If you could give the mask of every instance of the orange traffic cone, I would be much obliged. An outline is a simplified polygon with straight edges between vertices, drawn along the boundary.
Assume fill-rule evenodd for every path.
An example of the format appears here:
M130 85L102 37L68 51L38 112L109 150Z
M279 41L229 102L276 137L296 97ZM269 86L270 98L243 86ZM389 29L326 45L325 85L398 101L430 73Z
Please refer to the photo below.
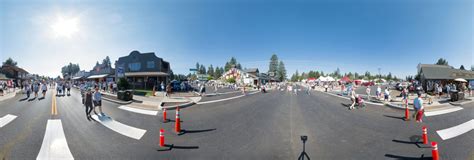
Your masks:
M164 123L168 122L166 110L166 108L163 108L163 121Z
M439 154L437 144L436 142L432 142L431 144L432 148L432 160L439 160Z
M165 147L165 140L164 133L164 129L160 129L160 139L159 144L160 142L160 147Z
M423 144L428 144L427 129L426 125L425 127L424 125L422 128L422 134Z
M175 131L176 133L180 133L181 131L180 120L179 109L179 105L176 110L175 126Z

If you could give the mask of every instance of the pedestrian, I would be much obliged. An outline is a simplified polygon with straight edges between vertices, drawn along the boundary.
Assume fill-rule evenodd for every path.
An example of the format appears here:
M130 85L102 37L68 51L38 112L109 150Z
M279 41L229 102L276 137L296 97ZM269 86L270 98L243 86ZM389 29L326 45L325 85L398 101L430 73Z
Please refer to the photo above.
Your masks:
M169 83L166 88L166 93L167 97L171 97L170 96L172 90L171 83Z
M450 97L450 93L451 89L450 84L447 84L446 87L446 93L447 93L446 97L449 98Z
M44 99L47 89L47 85L48 84L44 83L42 85L42 91L43 97Z
M33 85L33 90L35 95L35 99L38 95L39 89L39 86L37 82L34 82Z
M345 85L343 82L341 85L341 95L344 95Z
M371 88L370 90L370 86L371 85L367 86L366 91L367 96L367 100L370 100L370 94Z
M70 82L66 82L67 95L70 95L71 83Z
M376 95L377 99L380 99L381 91L381 87L379 85L377 86Z
M214 84L215 93L217 94L217 90L218 90L217 84Z
M114 81L113 86L113 93L115 94L117 91L117 85Z
M29 84L26 84L24 87L25 91L27 95L27 100L29 98L31 93L31 89Z
M407 104L408 102L408 95L407 88L405 87L403 87L402 91L401 95L402 93L402 97L403 103Z
M63 80L63 82L60 83L62 83L62 87L63 95L67 94L66 93L66 84Z
M92 118L90 114L93 109L93 103L91 90L90 88L86 91L84 101L86 116L89 121L91 121Z
M165 91L165 88L163 80L161 83L161 91Z
M350 98L352 103L350 107L349 108L350 110L354 109L355 104L356 102L356 98L355 100L356 96L355 90L352 90L350 94Z
M418 94L418 97L414 99L414 102L413 102L416 113L416 121L418 122L422 122L422 118L424 113L424 110L423 101L421 97L421 94Z
M389 99L390 93L388 87L386 87L384 93L384 101L389 101L387 102L391 101Z
M439 98L441 97L438 97L442 94L439 94L440 92L439 88L437 87L439 87L437 82L436 84L435 82L434 91L435 93L434 94Z
M102 115L104 115L102 111L101 100L101 95L100 90L97 86L95 89L95 91L93 97L94 108L93 109L94 112L97 116L97 113L95 109L97 107L99 107L100 115L104 116Z

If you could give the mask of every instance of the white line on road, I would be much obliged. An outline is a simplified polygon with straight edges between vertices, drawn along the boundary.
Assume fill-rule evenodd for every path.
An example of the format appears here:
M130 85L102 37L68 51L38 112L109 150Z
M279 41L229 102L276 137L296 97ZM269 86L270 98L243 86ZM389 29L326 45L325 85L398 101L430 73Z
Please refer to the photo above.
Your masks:
M461 110L464 108L461 107L455 107L451 108L445 109L442 110L425 112L425 116L432 116L445 114Z
M108 117L103 116L99 117L96 115L92 115L93 120L94 119L106 127L118 133L131 138L139 140L145 134L146 130L141 129L133 127L123 124Z
M205 104L218 102L234 99L239 98L245 96L245 95L238 95L240 96L236 96L222 99L215 100L202 102L198 102L197 104ZM260 91L255 91L257 92L248 93L247 95L250 95L258 93Z
M41 147L40 151L36 159L38 160L63 159L73 160L74 159L69 149L65 136L62 125L61 120L57 119L55 120L48 120L44 137Z
M118 107L121 109L128 111L137 113L142 114L156 116L158 113L158 111L147 110L143 109L135 108L122 105L123 106Z
M437 131L438 135L444 140L450 139L468 132L473 129L474 129L474 119L471 120L456 126L449 128Z
M5 116L0 118L0 128L1 128L9 123L14 120L17 116L9 114L5 115Z

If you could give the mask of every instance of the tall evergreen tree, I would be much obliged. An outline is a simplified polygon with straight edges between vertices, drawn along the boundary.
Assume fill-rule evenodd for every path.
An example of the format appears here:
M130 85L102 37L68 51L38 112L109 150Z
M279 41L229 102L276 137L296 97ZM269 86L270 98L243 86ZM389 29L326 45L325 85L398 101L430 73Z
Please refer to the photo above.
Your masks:
M208 68L207 73L209 76L214 77L214 69L212 63Z
M17 62L13 60L13 59L9 57L4 63L3 61L3 65L6 65L17 66Z
M462 64L460 67L460 70L465 70L465 68Z
M279 80L282 81L286 80L287 74L287 72L284 64L283 61L280 61L279 65L278 66Z
M437 63L434 64L438 65L449 65L447 60L442 58L438 59Z
M276 54L273 54L270 59L268 74L269 73L271 72L275 74L275 77L279 77L276 75L278 71L278 66L279 62L278 58Z

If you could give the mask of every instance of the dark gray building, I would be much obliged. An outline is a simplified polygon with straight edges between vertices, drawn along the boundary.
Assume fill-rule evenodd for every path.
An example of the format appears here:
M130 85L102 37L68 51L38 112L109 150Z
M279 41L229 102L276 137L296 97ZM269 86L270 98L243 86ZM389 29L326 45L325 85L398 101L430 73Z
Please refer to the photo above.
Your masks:
M158 86L162 83L167 84L170 78L170 73L171 71L169 62L165 61L161 58L157 57L154 52L145 53L141 53L138 51L133 51L127 56L121 57L115 62L116 72L116 77L120 78L124 77L132 84L134 88L147 89L151 89L154 85Z
M454 79L458 78L462 78L468 81L474 81L474 71L466 70L455 69L454 67L446 65L424 64L419 64L417 67L418 73L420 76L420 81L423 87L426 91L432 91L433 89L434 84L437 83L443 85L443 86L449 83L455 83Z

